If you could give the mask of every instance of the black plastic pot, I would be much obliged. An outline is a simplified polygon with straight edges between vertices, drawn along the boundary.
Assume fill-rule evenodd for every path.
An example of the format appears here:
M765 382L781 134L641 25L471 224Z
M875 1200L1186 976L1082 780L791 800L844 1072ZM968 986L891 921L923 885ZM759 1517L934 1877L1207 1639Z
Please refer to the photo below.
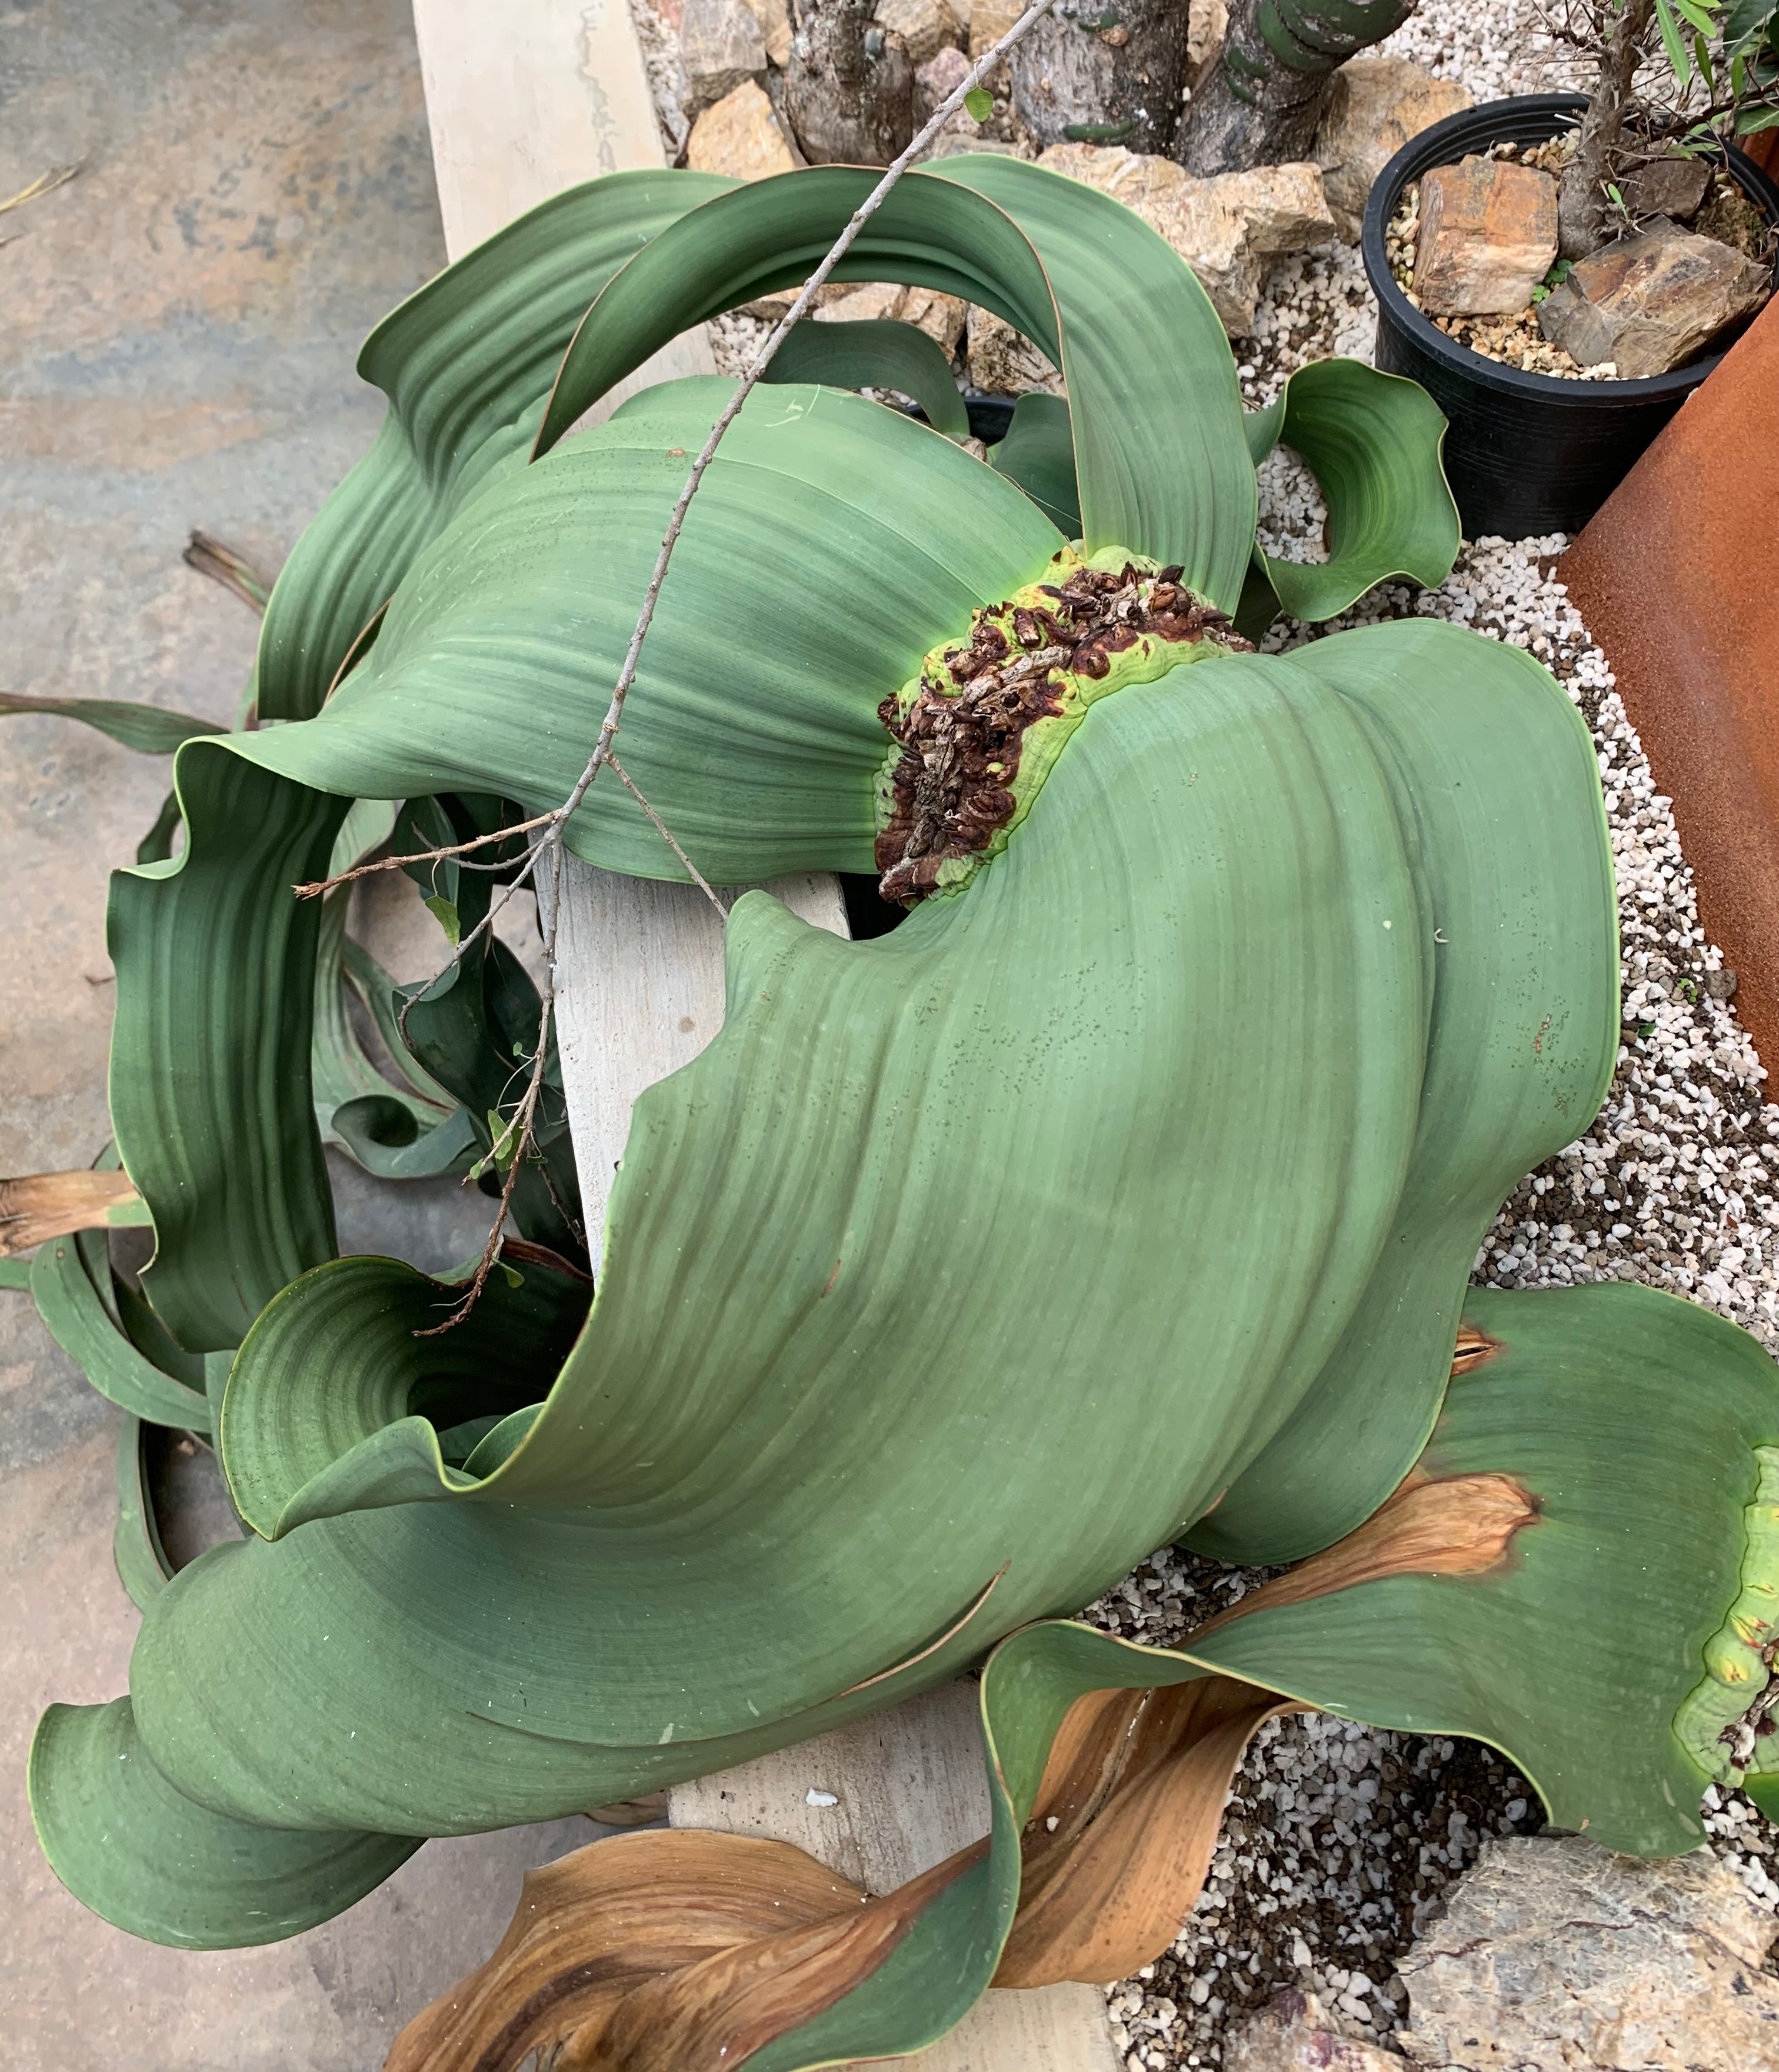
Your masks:
M1686 398L1718 365L1720 352L1660 376L1586 383L1514 369L1457 345L1406 299L1389 270L1384 233L1403 192L1429 168L1484 152L1496 142L1539 142L1574 127L1586 104L1577 94L1522 97L1486 104L1440 121L1412 139L1383 169L1369 196L1362 234L1362 261L1380 309L1374 364L1421 383L1449 421L1443 458L1467 538L1493 534L1514 539L1581 528ZM1726 157L1732 178L1778 223L1779 187L1738 151Z

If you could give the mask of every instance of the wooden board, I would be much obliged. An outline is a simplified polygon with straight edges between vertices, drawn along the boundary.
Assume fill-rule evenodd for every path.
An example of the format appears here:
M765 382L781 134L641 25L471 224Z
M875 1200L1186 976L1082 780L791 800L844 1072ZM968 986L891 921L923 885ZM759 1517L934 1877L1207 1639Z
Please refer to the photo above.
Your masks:
M561 187L599 173L661 163L660 139L624 0L415 1L415 14L447 248L454 258ZM724 934L717 914L696 888L620 878L569 857L545 897L560 897L557 1024L590 1246L597 1257L607 1198L637 1094L694 1057L721 1026ZM763 1834L793 1841L875 1891L887 1890L988 1831L988 1807L972 1683L938 1690L851 1728L676 1790L669 1799L672 1823ZM1119 2072L1102 1994L1091 1986L991 1993L957 2031L905 2066L926 2072ZM844 936L848 932L836 881L806 875L767 888L804 919ZM606 401L604 409L653 381L713 370L701 331L676 340ZM811 1807L811 1787L835 1795L833 1808Z

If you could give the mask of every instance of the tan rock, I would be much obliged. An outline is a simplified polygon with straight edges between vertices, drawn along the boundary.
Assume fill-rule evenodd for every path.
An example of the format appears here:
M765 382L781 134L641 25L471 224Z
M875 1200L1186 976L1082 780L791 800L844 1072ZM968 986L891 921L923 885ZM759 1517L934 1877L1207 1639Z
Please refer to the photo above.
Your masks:
M692 117L748 80L763 76L768 58L761 26L745 0L684 0L680 39L680 60L685 83L681 106Z
M968 323L968 367L970 380L976 388L990 394L1016 395L1032 391L1061 395L1066 393L1062 377L1041 351L1013 327L984 308L973 305L969 307Z
M1113 148L1065 142L1040 153L1038 163L1094 186L1125 204L1151 224L1191 265L1231 336L1250 332L1265 273L1275 258L1327 241L1335 234L1317 166L1306 163L1263 166L1247 171L1197 179L1169 158Z
M793 33L787 0L746 0L761 32L767 58L772 65L783 69L789 57Z
M776 120L768 97L756 82L749 80L705 110L693 125L688 143L687 162L692 170L721 174L748 181L795 169L797 162Z
M1335 72L1313 148L1313 155L1322 169L1325 195L1341 236L1350 244L1358 241L1370 189L1386 164L1410 139L1436 122L1473 105L1473 97L1456 83L1437 79L1420 65L1399 59L1370 57L1354 59Z
M1292 1989L1278 1994L1260 2012L1232 2034L1224 2049L1223 2072L1407 2072L1401 2058L1376 2045L1338 2033L1326 2011L1315 1996Z
M922 287L889 283L870 283L849 290L820 306L817 314L821 321L855 321L889 319L909 323L932 337L948 355L954 352L964 335L968 306L957 298Z
M1579 1837L1539 1837L1489 1842L1476 1866L1451 1889L1444 1914L1399 1967L1409 1992L1411 2025L1394 2038L1416 2066L1446 2072L1652 2072L1653 2067L1744 2072L1779 2063L1779 1980L1760 1968L1779 1923L1753 1902L1737 1877L1707 1851L1658 1862L1616 1856Z
M1539 306L1539 323L1544 335L1584 365L1613 360L1621 379L1644 378L1686 364L1728 327L1752 315L1766 301L1771 286L1770 270L1726 245L1659 219L1649 228L1578 262L1562 284Z
M1025 10L1019 0L973 0L968 15L968 51L973 60L993 46L1008 32Z
M900 33L907 46L910 57L917 67L926 64L942 47L957 45L965 31L947 0L877 0L873 18L884 28Z
M1420 227L1413 286L1420 306L1430 314L1509 314L1525 309L1557 255L1557 186L1551 176L1535 168L1472 155L1452 166L1435 167L1423 177L1420 189Z
M1187 57L1189 67L1202 67L1221 47L1226 35L1228 19L1228 0L1189 0Z

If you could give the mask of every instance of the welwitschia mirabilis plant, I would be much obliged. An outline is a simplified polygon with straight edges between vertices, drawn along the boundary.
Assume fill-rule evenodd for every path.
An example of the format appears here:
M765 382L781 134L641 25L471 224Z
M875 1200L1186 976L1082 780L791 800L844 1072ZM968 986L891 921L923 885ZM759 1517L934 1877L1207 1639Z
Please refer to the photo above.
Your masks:
M1346 363L1304 371L1276 409L1244 423L1227 342L1188 269L1108 199L1016 161L961 158L905 179L840 269L958 294L1014 323L1064 370L1067 405L1026 409L986 467L957 438L833 387L784 382L748 400L692 506L624 722L625 766L708 879L736 885L804 870L870 870L913 911L891 935L849 944L750 893L732 912L725 1027L699 1059L639 1100L597 1260L583 1259L559 1101L516 1211L523 1235L462 1326L430 1336L457 1291L390 1260L338 1258L312 1088L313 993L331 917L289 893L355 850L350 802L394 800L432 845L550 810L569 792L597 731L684 467L731 392L717 380L668 384L570 436L587 408L683 327L803 279L868 191L869 175L827 167L735 189L690 175L623 175L558 199L454 268L379 330L365 362L392 399L384 434L302 541L270 599L257 680L261 726L179 749L184 853L117 876L113 1124L158 1245L142 1281L172 1388L199 1354L223 1466L249 1533L156 1587L151 1534L128 1538L146 1610L126 1700L47 1715L33 1758L33 1802L51 1863L88 1903L138 1934L207 1947L285 1935L349 1906L429 1835L467 1832L633 1797L821 1731L980 1662L993 1834L903 1892L871 1900L775 1844L670 1834L605 1842L538 1887L566 1928L542 1948L521 1920L486 1971L402 2040L398 2065L505 2064L561 2041L561 2062L797 2068L909 2051L943 2032L988 1984L1116 1975L1166 1944L1194 1896L1230 1771L1259 1720L1288 1704L1498 1742L1563 1819L1622 1849L1688 1848L1704 1782L1762 1771L1779 1396L1765 1354L1708 1314L1631 1288L1467 1296L1469 1264L1503 1194L1595 1113L1616 1055L1617 968L1612 874L1590 738L1567 698L1525 654L1429 621L1400 622L1262 656L1238 631L1285 605L1326 617L1390 574L1439 581L1457 547L1435 410L1415 388ZM406 1089L341 1101L334 1131L368 1158L497 1147L500 1086L524 1065L524 976L483 951L393 1018ZM1066 1618L1168 1539L1291 1571L1173 1653L1131 1648ZM1255 461L1282 436L1318 469L1331 508L1328 562L1293 568L1256 553ZM627 791L596 787L568 826L568 846L606 869L671 878L680 868ZM807 346L804 372L873 386L929 380L919 347L857 336ZM445 865L427 887L460 928L486 911L488 876ZM79 1257L101 1313L109 1268ZM138 1372L134 1415L166 1411Z

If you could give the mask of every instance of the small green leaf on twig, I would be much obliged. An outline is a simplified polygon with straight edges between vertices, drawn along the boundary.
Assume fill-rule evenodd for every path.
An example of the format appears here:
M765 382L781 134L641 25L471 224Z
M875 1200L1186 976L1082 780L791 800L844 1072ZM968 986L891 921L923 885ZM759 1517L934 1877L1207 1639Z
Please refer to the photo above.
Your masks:
M455 948L460 940L461 927L458 911L454 902L441 895L433 895L425 898L423 903L438 920L449 942Z
M517 1116L510 1120L503 1118L498 1110L488 1110L485 1117L491 1141L491 1149L471 1166L466 1178L471 1180L478 1179L492 1166L503 1177L510 1169L520 1149L521 1137Z
M978 86L971 89L964 97L963 107L973 121L980 124L986 120L993 109L993 96L984 88Z
M1676 81L1683 87L1691 78L1691 60L1674 14L1666 0L1655 0L1655 9L1663 46Z

